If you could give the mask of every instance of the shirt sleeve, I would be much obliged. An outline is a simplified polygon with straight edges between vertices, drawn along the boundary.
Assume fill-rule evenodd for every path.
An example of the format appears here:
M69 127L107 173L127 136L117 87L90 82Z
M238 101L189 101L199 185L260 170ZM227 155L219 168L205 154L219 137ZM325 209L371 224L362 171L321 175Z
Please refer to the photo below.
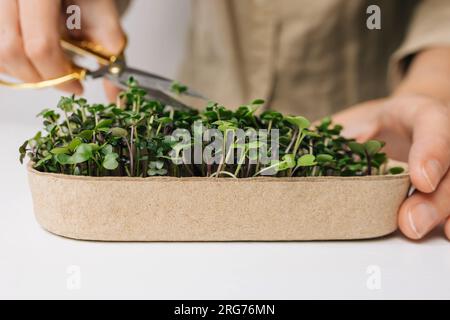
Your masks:
M407 70L408 65L414 55L422 50L430 47L443 46L450 46L450 0L422 0L417 6L414 12L404 40L400 47L394 53L391 58L389 69L389 83L391 87L395 87L403 78Z

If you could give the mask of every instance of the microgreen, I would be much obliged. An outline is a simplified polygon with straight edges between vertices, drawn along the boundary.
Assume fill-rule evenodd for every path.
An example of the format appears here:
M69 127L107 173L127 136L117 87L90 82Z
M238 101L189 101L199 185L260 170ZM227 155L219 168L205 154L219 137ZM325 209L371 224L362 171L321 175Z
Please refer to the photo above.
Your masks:
M359 143L341 136L342 126L333 124L330 118L326 118L313 127L308 119L300 116L286 116L276 111L266 110L258 116L256 110L264 104L264 100L256 100L233 111L215 102L209 102L204 111L176 110L157 101L146 99L145 92L130 78L128 89L121 93L116 104L89 104L84 98L62 97L55 110L46 109L37 115L43 119L43 130L22 144L19 149L21 163L27 157L32 161L35 169L44 172L89 176L131 176L135 177L166 176L184 177L193 176L226 177L243 178L270 174L279 177L316 176L359 176L377 174L398 174L404 171L399 167L386 169L387 157L381 150L385 143L375 140ZM207 129L216 129L224 135L216 155L219 162L194 164L183 161L187 156L185 149L194 143L193 124L198 122ZM279 157L266 163L258 162L257 150L264 146L269 147L273 141L275 128L279 133ZM259 130L259 135L266 141L235 141L235 133L239 130ZM177 144L171 135L176 129L184 129L193 136L192 140ZM186 92L187 87L175 82L171 91L180 94ZM201 141L204 148L209 141ZM276 151L269 148L269 156Z
M172 92L177 94L180 95L184 93L188 90L187 86L183 85L180 83L176 81L175 81L171 84L171 88L170 89Z

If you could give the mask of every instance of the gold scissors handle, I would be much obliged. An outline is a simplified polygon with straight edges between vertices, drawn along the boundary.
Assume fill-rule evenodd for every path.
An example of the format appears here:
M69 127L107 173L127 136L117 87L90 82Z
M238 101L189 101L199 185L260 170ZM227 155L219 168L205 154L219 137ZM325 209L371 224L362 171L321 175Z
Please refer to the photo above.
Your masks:
M109 53L101 46L91 42L86 41L64 40L60 40L60 44L64 50L72 54L85 57L89 57L95 59L99 65L104 66L114 63L123 56L123 53L126 47L126 40L124 46L119 55L114 55ZM0 85L16 89L37 89L56 86L70 81L77 80L81 81L84 80L88 72L88 70L73 64L72 72L57 78L31 83L10 82L0 79Z

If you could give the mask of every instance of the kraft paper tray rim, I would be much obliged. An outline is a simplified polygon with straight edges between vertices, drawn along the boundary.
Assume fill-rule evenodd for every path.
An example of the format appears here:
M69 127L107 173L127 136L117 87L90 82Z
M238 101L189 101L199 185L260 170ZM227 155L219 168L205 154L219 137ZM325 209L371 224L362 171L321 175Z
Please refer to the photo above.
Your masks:
M217 182L226 183L253 182L311 182L338 181L375 181L396 180L409 179L409 174L406 164L398 161L391 161L393 164L402 166L406 170L403 173L394 175L382 175L360 176L332 176L310 177L265 177L233 178L189 177L180 177L160 176L148 177L144 178L138 177L116 176L92 177L94 176L78 176L56 173L41 172L33 168L33 163L29 162L27 166L27 171L31 174L53 178L68 180L103 182L121 181L126 182L150 182L154 181L163 182Z

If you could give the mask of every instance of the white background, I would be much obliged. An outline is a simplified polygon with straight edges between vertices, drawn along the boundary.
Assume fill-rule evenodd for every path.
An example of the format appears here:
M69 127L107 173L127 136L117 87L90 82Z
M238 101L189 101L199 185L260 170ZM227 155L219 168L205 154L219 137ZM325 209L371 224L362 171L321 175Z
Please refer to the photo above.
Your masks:
M440 229L420 244L408 241L399 234L373 241L274 243L107 243L75 241L54 236L41 229L35 221L24 168L17 162L17 148L23 140L33 135L40 125L34 115L45 107L53 107L61 93L52 90L34 91L12 91L0 89L1 180L0 185L0 298L142 298L165 299L260 299L340 298L450 298L450 245ZM180 0L137 0L124 21L130 40L128 59L132 65L173 77L183 55L184 40L189 19L189 2ZM88 83L86 94L90 101L101 102L105 100L99 83ZM373 264L380 272L381 288L372 291L366 284L370 276L367 271ZM79 288L75 277L69 273L72 266L80 270Z

